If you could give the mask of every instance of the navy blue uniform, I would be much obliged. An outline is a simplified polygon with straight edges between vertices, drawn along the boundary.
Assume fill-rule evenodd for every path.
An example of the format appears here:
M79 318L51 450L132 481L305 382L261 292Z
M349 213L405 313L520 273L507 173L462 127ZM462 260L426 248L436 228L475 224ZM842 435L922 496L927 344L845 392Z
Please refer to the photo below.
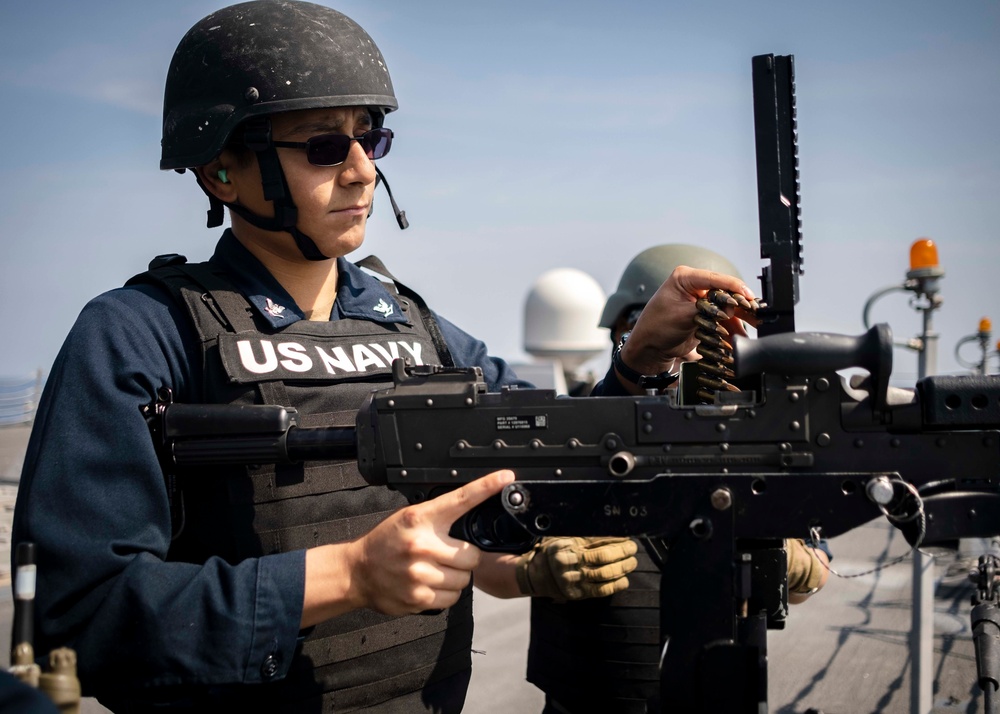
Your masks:
M219 684L255 684L284 676L297 644L304 589L305 550L277 553L230 563L215 557L202 564L165 561L171 542L171 511L162 471L140 409L154 400L158 389L169 386L177 402L197 402L203 391L200 346L186 311L156 285L139 285L113 290L90 301L79 316L54 364L35 421L22 476L14 522L14 542L33 541L39 545L36 652L67 644L76 649L85 694L89 676L105 682L117 669L143 673L128 685L168 689ZM225 272L265 320L278 329L305 318L290 296L228 230L219 243L210 265ZM374 277L341 257L337 298L330 320L350 318L382 323L404 320L392 294ZM519 382L504 361L488 356L484 344L438 316L440 328L457 366L480 366L491 391Z

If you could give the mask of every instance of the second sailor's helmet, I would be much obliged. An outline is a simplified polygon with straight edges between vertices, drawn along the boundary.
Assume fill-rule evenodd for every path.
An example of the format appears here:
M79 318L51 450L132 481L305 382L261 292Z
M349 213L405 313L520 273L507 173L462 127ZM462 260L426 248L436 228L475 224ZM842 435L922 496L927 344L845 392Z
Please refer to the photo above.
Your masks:
M720 254L702 247L686 244L663 244L646 249L633 258L623 272L616 290L607 300L599 323L601 327L613 328L619 317L628 309L642 308L677 266L684 265L694 268L709 270L737 277L742 277L732 263Z

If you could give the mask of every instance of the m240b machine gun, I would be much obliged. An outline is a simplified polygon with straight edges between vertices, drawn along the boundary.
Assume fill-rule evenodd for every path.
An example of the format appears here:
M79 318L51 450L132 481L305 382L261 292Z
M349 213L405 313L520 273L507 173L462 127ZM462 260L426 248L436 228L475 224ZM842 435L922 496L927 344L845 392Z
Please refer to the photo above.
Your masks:
M794 332L794 308L801 265L792 58L763 55L753 60L762 256L772 262L762 277L767 308L758 340L737 337L733 343L733 372L741 391L718 393L713 404L686 404L683 384L672 395L566 398L547 390L513 389L489 394L478 369L393 366L393 386L373 392L359 412L355 429L299 426L296 411L277 406L183 405L160 401L146 410L151 429L167 464L186 465L293 462L354 456L369 481L396 489L416 503L501 468L514 469L517 481L457 523L455 533L489 550L523 550L541 535L631 536L643 539L654 553L670 552L662 562L661 637L666 647L661 670L661 700L649 708L683 712L758 712L766 710L766 629L782 627L787 603L782 538L834 537L881 516L901 528L911 545L996 535L1000 521L1000 377L926 377L909 390L889 388L893 344L888 326L879 325L859 337ZM838 372L859 366L868 372L865 381L848 380Z
M995 535L1000 516L1000 377L927 377L909 391L887 387L893 339L882 324L857 338L815 333L788 333L734 342L738 378L756 378L759 388L737 394L743 402L682 406L669 396L565 398L549 390L515 389L489 394L478 369L410 368L394 362L395 386L372 393L358 415L356 429L297 426L297 413L279 406L160 405L152 418L154 432L177 465L288 462L356 456L369 481L388 484L416 503L501 468L513 468L518 480L457 524L460 536L490 550L524 550L533 538L548 535L619 535L650 539L670 550L663 566L664 582L684 585L661 588L662 633L670 639L663 666L663 688L676 711L755 711L766 698L763 628L782 626L785 602L780 567L766 571L756 554L789 537L836 536L882 515L901 528L911 544ZM870 374L864 388L852 387L836 370L864 366ZM730 679L729 689L718 687L720 675Z

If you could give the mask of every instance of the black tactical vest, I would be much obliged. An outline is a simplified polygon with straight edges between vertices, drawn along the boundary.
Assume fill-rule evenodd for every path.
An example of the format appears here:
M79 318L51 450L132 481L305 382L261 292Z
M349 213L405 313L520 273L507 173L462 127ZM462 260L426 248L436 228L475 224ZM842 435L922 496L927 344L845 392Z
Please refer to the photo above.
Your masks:
M630 587L609 597L557 603L547 598L531 598L531 634L528 657L527 680L542 689L558 707L554 709L572 714L600 711L621 714L646 714L648 701L659 697L660 680L659 609L660 571L643 545L637 553L638 566L628 577ZM581 682L591 682L595 686L581 687Z
M183 264L180 259L130 280L162 285L187 308L202 346L205 403L270 403L297 408L301 426L354 426L356 412L369 391L391 383L390 363L394 357L409 358L412 363L453 364L434 318L418 295L399 283L385 284L409 321L405 324L346 319L324 322L301 320L275 331L228 281L206 264ZM209 693L201 708L239 707L231 711L316 712L359 710L461 712L471 671L472 598L470 587L454 607L436 614L392 618L363 608L303 631L288 677L279 682L240 688L238 699ZM352 460L289 465L187 469L177 475L173 505L176 535L167 559L201 564L214 555L234 564L248 558L356 539L407 502L401 495L382 486L368 486ZM358 263L388 276L376 257Z

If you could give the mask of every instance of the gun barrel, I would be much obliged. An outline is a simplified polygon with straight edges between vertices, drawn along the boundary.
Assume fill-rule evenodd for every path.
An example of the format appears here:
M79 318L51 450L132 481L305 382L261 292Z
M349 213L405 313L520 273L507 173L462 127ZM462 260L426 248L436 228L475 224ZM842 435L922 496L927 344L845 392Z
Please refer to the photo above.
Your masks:
M289 456L292 461L352 459L357 458L356 431L355 427L319 427L315 428L293 428L288 434L286 443Z

